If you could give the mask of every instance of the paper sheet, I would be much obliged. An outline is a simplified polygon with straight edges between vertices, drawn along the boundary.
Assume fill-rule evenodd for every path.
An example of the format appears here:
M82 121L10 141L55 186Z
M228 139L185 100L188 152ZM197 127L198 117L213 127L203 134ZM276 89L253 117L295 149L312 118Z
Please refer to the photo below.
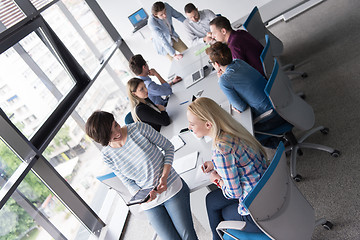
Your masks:
M180 136L176 135L177 136L173 136L170 140L170 141L174 146L174 151L176 151L185 145L185 142L183 140Z
M198 155L198 151L195 151L181 158L177 159L175 159L172 166L176 170L178 174L180 174L195 168L196 166Z

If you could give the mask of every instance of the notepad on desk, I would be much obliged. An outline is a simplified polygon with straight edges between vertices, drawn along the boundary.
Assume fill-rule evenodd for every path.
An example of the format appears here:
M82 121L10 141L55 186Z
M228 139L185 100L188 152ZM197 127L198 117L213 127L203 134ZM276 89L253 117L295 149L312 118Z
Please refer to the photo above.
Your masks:
M174 160L172 165L178 174L180 174L190 170L194 169L196 166L198 155L198 151L196 151L189 154L178 159L176 159Z
M182 138L178 135L173 136L170 140L170 141L174 146L174 151L176 151L185 145L185 143Z

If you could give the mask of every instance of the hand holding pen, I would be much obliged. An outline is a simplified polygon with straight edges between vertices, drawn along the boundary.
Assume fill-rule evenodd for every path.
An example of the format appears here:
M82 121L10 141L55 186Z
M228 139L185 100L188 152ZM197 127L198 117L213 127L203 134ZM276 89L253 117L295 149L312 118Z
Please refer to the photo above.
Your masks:
M204 164L201 166L202 171L205 173L209 173L213 171L214 170L214 166L212 162L213 161L207 161L202 163Z

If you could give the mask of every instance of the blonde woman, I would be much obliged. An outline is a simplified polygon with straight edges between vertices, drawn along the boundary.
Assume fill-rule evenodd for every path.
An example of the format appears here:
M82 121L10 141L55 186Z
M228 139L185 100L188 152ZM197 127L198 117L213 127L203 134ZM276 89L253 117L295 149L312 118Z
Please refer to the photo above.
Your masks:
M235 120L215 102L208 98L198 98L188 106L187 115L189 123L189 129L198 137L210 136L213 140L213 148L212 161L204 162L203 171L210 174L210 180L216 184L219 188L209 193L206 198L206 204L209 221L213 235L213 239L220 239L216 232L216 228L219 223L224 220L237 220L246 221L246 227L243 231L254 232L262 232L252 220L247 210L242 203L244 199L261 178L266 169L266 155L265 151L259 142L240 124Z
M148 92L146 87L144 81L138 78L133 78L128 81L127 86L127 91L131 106L131 114L135 122L142 122L147 123L152 126L155 130L160 131L161 126L166 126L170 124L170 119L163 105L155 104L148 98Z

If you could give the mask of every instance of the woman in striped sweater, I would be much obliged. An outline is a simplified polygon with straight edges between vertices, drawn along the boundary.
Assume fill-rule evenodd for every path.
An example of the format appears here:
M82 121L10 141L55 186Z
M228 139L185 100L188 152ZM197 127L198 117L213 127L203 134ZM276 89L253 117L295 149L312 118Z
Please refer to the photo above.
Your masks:
M141 205L153 227L162 240L185 239L197 239L193 224L190 208L189 188L172 167L174 155L174 148L170 141L164 137L147 124L139 122L128 125L122 127L114 120L114 116L110 113L102 111L95 111L86 122L86 133L95 141L103 145L102 154L105 162L117 175L132 194L141 189L152 187L157 189L150 192L150 199Z

